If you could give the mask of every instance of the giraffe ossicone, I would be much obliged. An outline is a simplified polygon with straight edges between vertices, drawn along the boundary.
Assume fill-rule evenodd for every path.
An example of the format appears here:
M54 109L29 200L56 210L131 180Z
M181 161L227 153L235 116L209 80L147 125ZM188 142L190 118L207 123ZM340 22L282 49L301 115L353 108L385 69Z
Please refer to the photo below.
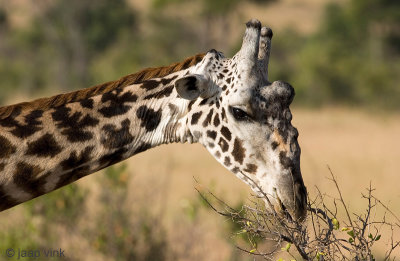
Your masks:
M296 219L304 218L306 210L306 191L300 171L300 149L297 139L298 133L291 123L292 116L289 108L294 96L294 88L282 81L268 82L268 65L271 45L272 31L254 19L247 23L242 46L236 55L230 59L224 57L222 53L214 50L188 58L182 62L163 67L147 69L124 77L119 80L95 86L91 88L0 108L0 210L6 209L56 189L94 172L156 146L173 142L200 142L221 163L239 178L251 186L258 195L265 193L275 209L286 212Z

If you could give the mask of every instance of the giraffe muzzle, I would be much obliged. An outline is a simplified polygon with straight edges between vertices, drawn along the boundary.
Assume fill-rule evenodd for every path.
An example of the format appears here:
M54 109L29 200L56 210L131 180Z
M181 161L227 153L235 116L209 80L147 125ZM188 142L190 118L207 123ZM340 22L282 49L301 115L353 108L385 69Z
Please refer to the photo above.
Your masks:
M282 184L277 188L273 188L273 197L275 201L274 208L277 212L285 216L290 220L303 221L306 215L307 199L307 191L305 186L301 177L291 175L293 176L292 181L284 181L285 185L282 186Z

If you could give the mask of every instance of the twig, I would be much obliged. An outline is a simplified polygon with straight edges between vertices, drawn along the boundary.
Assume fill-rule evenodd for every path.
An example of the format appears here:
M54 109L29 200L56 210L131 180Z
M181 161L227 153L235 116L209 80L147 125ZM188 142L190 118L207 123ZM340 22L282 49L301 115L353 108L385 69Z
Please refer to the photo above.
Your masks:
M335 198L321 193L317 187L317 195L312 202L308 194L307 209L311 226L307 228L306 223L301 223L286 216L278 214L270 201L268 196L253 180L246 176L250 184L254 185L267 203L267 210L259 205L258 201L250 199L251 205L245 205L239 210L234 209L210 191L206 192L226 209L222 212L208 200L206 196L196 188L201 197L213 211L223 216L228 217L234 222L242 227L241 234L246 233L248 241L254 246L254 237L276 242L275 248L270 251L248 250L240 246L235 246L240 250L248 254L262 257L268 260L274 260L274 256L279 250L279 246L283 241L292 244L286 249L293 258L295 252L305 260L373 260L372 247L381 236L379 232L385 227L391 228L392 232L390 249L386 253L385 260L389 260L395 249L400 248L400 241L393 240L394 229L400 230L400 221L387 206L373 196L372 184L367 188L368 194L362 195L367 201L367 207L364 214L351 214L344 200L338 183L330 168L328 167L331 174L331 180L335 185L340 198ZM345 231L339 231L339 223L332 223L340 209L344 209L349 223ZM375 220L374 212L379 205L385 209L385 215L379 220ZM399 223L392 224L387 218L388 213ZM333 203L333 208L329 208L326 203L326 198L331 199ZM293 250L288 251L291 245ZM350 239L345 240L344 235Z
M350 217L350 215L344 200L337 182L336 178L333 173L329 166L327 166L332 178L331 182L332 181L333 181L339 194L341 202L344 208L350 224L353 228L352 219Z

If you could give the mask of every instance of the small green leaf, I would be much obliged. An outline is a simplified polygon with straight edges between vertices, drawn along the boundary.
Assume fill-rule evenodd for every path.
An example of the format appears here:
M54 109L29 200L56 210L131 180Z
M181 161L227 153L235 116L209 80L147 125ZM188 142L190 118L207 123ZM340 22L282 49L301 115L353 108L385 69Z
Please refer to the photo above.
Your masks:
M256 250L257 249L253 249L248 252L253 253L256 251Z
M281 248L281 250L286 251L288 252L291 246L291 243L287 243L285 247Z
M340 231L346 231L350 230L350 228L344 227L340 229L342 230Z
M375 241L378 241L381 237L381 235L379 235L375 237Z
M321 257L325 255L325 253L323 252L317 252L316 257L317 260L320 260Z
M352 230L350 231L349 231L346 233L354 239L355 238L354 231Z
M351 243L355 242L354 241L354 239L353 238L349 238L348 242L349 241Z
M335 218L332 219L333 228L336 230L340 229L339 228L339 221Z
M370 233L368 236L368 238L373 239L373 235Z
M284 261L284 259L280 258L276 261Z

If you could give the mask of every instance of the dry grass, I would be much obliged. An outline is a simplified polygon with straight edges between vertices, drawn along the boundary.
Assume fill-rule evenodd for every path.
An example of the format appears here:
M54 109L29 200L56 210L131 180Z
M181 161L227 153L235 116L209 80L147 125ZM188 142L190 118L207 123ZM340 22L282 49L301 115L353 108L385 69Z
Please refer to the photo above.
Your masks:
M381 114L341 109L325 109L311 111L297 110L293 111L294 119L294 124L298 127L300 135L299 140L302 150L302 168L303 176L308 187L309 192L313 193L315 185L323 192L329 192L333 190L325 177L330 176L326 165L329 165L338 178L343 193L352 207L357 208L361 198L360 191L369 186L370 181L376 189L376 196L386 202L390 202L395 211L400 212L400 207L397 203L400 199L400 193L398 187L400 180L397 162L400 157L400 140L396 138L400 132L400 115L388 114Z

